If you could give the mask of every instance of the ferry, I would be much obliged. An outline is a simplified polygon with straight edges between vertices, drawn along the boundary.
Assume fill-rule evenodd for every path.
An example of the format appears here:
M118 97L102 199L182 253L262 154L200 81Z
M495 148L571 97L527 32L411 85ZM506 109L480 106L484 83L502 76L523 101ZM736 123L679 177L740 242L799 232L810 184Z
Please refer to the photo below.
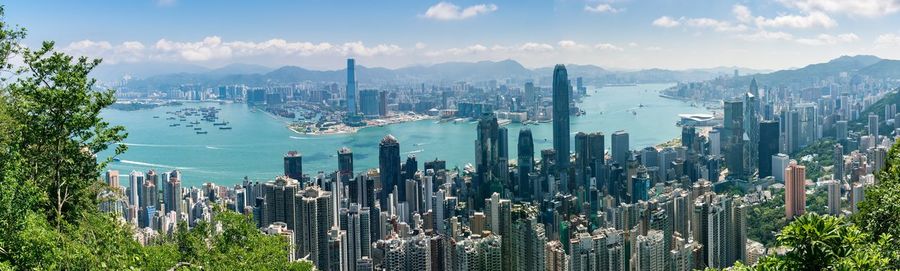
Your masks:
M198 128L194 128L194 130L202 130L202 128L196 127Z
M214 126L223 126L228 125L228 122L220 122L216 123L213 123Z
M153 116L153 118L159 118L159 116Z
M231 130L232 128L233 127L229 127L225 126L227 127L219 127L220 130Z
M197 131L196 134L206 134L209 132L205 131Z
M195 126L191 124L192 125L188 125L184 126L189 128Z

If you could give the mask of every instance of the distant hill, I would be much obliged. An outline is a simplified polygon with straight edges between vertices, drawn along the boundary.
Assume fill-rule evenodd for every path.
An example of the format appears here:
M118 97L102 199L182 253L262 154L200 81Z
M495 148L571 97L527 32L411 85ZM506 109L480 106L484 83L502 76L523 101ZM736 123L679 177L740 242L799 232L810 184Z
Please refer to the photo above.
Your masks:
M135 90L166 89L174 88L186 84L198 84L210 87L227 84L236 84L259 85L304 82L328 82L343 83L346 79L346 70L313 70L295 66L285 66L274 69L256 65L240 64L233 64L217 69L173 69L171 73L155 74L148 76L136 76L129 82L128 87ZM510 79L518 81L536 80L549 81L552 74L552 67L529 69L514 60L503 61L449 62L425 66L421 65L392 69L374 67L356 66L357 80L365 84L396 83L450 83L459 81L480 82L491 80L505 80ZM649 83L695 81L709 80L727 73L716 70L699 69L682 71L658 69L651 69L635 71L611 71L595 65L581 65L569 64L567 68L570 78L583 77L586 84L600 85L608 83Z
M771 73L742 76L733 81L733 87L743 87L748 86L752 78L755 78L759 84L768 86L807 87L814 85L822 80L832 77L840 76L841 74L846 72L848 76L859 75L876 77L877 78L900 78L900 62L893 60L886 60L870 55L860 55L856 56L843 56L824 63L812 64L802 68L777 71Z

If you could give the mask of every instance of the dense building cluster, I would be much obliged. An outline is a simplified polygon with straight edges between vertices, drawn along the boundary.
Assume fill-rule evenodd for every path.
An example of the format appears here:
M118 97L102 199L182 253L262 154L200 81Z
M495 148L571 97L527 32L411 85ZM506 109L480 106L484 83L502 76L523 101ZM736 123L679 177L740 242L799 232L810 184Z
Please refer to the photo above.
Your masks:
M683 126L680 140L675 144L633 150L626 130L609 134L593 131L571 134L569 120L572 109L572 89L564 66L558 64L553 71L552 95L553 149L536 150L531 132L527 127L517 131L518 158L509 157L509 132L491 109L477 108L474 167L453 170L440 160L423 162L421 169L415 156L400 157L400 141L388 134L379 143L378 169L354 169L352 150L346 147L337 150L337 171L304 172L302 154L293 150L284 156L284 175L262 182L247 180L231 187L208 183L198 188L184 188L180 171L129 173L128 187L120 187L119 172L107 171L106 179L111 189L103 193L103 210L121 213L122 217L140 229L139 239L148 242L159 235L171 234L179 224L212 220L219 207L253 216L261 232L285 237L290 243L290 260L310 260L321 270L686 270L729 267L738 261L752 265L767 249L748 237L748 208L772 198L772 189L784 188L785 215L788 219L805 213L809 182L805 166L789 156L827 136L835 138L832 174L815 183L828 191L828 213L854 212L865 186L875 181L872 172L883 166L887 148L894 140L881 127L900 128L895 105L886 106L884 120L871 113L865 135L850 131L847 125L882 96L883 92L840 93L808 99L759 89L755 80L739 98L724 100L721 124L710 127ZM352 68L348 70L347 111L356 113L354 76ZM365 115L381 112L367 101L379 94L362 91L358 108ZM525 97L534 96L534 84L525 84ZM841 201L846 191L851 204L842 208ZM736 195L727 191L735 187L743 192Z

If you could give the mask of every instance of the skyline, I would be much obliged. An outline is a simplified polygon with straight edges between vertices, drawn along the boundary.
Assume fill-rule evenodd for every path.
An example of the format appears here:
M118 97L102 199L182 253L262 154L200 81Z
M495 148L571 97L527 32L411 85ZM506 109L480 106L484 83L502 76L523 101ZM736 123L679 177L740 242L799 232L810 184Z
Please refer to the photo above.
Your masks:
M22 42L33 47L43 40L55 40L60 48L69 53L103 58L106 64L189 64L207 67L219 67L234 63L256 64L271 67L290 65L319 69L341 69L345 58L352 57L369 66L393 68L449 62L514 59L529 68L548 67L556 63L589 64L615 69L638 69L651 68L686 69L734 66L758 69L800 68L806 64L824 62L842 55L872 54L884 58L900 59L900 31L890 27L899 23L900 0L873 0L858 2L819 0L726 1L711 3L700 1L517 1L342 2L338 3L312 1L264 4L229 2L224 5L214 5L207 1L169 1L56 3L50 7L22 1L6 3L10 23L27 26L30 36Z

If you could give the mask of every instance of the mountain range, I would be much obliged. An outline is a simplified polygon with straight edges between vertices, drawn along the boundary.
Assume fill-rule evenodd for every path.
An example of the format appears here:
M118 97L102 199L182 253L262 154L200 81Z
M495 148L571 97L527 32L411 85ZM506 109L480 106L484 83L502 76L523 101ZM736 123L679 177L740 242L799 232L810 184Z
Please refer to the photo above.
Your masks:
M866 77L877 79L895 80L900 79L900 61L896 60L884 59L869 55L858 55L854 56L842 56L824 63L812 64L801 68L782 70L769 73L741 76L732 81L731 87L747 87L752 78L756 79L760 85L804 88L818 85L822 80L844 76L851 79Z
M127 88L135 90L170 89L187 84L198 84L210 87L231 84L259 85L304 82L332 82L341 83L346 80L346 69L334 70L315 70L294 66L285 66L278 68L271 68L249 64L233 64L217 69L212 69L189 65L175 65L168 67L168 74L163 64L142 65L128 64L118 64L98 67L93 74L101 80L119 81L125 73L131 76ZM450 83L459 81L476 82L511 79L519 81L528 80L549 81L552 74L552 67L530 69L513 60L502 61L450 62L428 65L419 65L393 69L356 65L357 80L362 84L430 83ZM705 69L678 70L656 69L634 70L612 70L593 65L578 65L571 64L566 67L571 78L583 77L587 83L593 84L624 83L646 83L700 81L712 79L724 75L731 75L736 69L743 74L755 74L767 71L733 67L721 67Z

